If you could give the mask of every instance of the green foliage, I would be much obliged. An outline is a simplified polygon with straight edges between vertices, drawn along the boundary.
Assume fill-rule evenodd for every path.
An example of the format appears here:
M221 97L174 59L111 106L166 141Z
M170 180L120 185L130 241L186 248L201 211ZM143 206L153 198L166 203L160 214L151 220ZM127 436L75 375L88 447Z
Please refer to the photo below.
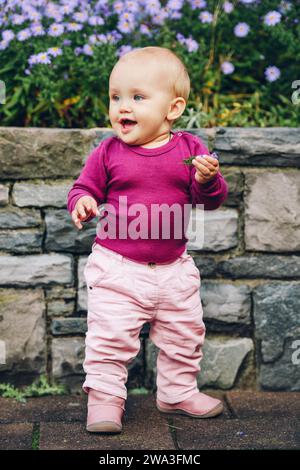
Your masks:
M14 386L10 384L5 383L0 385L0 395L5 398L12 398L20 402L26 403L26 398L30 397L50 395L61 395L66 393L65 387L61 385L49 384L48 380L46 376L42 375L37 383L34 383L22 389L19 389Z

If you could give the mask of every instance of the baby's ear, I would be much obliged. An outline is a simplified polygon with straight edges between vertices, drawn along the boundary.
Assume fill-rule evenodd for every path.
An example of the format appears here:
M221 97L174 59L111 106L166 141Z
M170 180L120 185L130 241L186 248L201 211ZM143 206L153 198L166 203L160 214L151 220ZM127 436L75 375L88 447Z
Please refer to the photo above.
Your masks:
M177 97L172 100L170 104L169 112L167 117L169 121L178 119L183 113L185 109L186 105L186 103L183 97Z

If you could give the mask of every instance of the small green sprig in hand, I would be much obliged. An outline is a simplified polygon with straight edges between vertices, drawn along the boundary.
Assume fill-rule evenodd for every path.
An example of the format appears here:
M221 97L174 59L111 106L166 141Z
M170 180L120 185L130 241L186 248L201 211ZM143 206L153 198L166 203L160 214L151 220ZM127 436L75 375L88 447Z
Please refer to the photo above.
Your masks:
M192 165L192 162L195 157L196 159L196 156L192 156L188 158L183 160L183 163L188 165ZM217 153L215 152L213 152L213 153L208 156L210 156L219 160L219 157ZM201 154L203 155L196 155L199 156L205 158L206 154Z

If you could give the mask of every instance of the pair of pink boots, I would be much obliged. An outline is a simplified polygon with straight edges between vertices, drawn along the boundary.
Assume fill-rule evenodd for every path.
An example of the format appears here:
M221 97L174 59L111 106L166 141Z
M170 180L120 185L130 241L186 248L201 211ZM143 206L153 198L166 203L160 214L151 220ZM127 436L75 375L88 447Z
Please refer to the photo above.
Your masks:
M86 429L90 432L119 433L122 431L122 419L125 409L125 399L104 393L96 390L90 389L88 395L88 412ZM159 411L163 413L182 414L197 418L208 418L218 416L223 410L223 405L221 401L200 392L197 392L189 398L181 402L173 404L165 403L157 399L156 404Z

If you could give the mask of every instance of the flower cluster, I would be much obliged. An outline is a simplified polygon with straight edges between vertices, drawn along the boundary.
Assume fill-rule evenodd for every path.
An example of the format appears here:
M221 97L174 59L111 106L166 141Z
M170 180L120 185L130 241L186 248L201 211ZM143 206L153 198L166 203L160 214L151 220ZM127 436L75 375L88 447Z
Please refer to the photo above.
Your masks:
M30 55L27 60L30 67L37 64L50 64L56 56L63 54L63 48L68 40L72 43L72 34L81 32L82 39L87 38L85 43L74 47L73 52L76 56L81 54L92 56L95 47L99 47L104 43L111 43L120 45L116 55L120 56L133 48L128 44L119 44L126 41L126 36L138 30L141 36L152 38L151 26L161 26L167 21L182 19L183 7L189 6L191 10L197 11L197 20L204 26L213 22L215 18L213 11L209 10L209 2L202 0L168 0L164 7L159 0L100 0L96 1L78 0L59 0L55 2L46 0L0 0L0 23L2 37L0 44L0 51L8 48L13 41L24 42L32 40L36 37L61 38L54 47ZM274 27L280 23L284 14L291 9L291 2L283 1L278 5L278 10L267 11L262 20L265 26ZM177 38L178 42L183 45L188 53L198 51L198 41L190 35L186 37L178 31ZM247 22L237 22L233 27L233 35L238 38L245 39L253 30ZM273 81L279 79L280 73L279 68L268 64L265 70L265 76L268 81ZM117 15L117 25L115 29L105 33L105 18ZM225 59L221 65L221 71L226 75L233 73L236 65ZM239 6L229 1L223 1L222 7L225 14L231 15ZM245 7L254 7L257 0L239 0Z

